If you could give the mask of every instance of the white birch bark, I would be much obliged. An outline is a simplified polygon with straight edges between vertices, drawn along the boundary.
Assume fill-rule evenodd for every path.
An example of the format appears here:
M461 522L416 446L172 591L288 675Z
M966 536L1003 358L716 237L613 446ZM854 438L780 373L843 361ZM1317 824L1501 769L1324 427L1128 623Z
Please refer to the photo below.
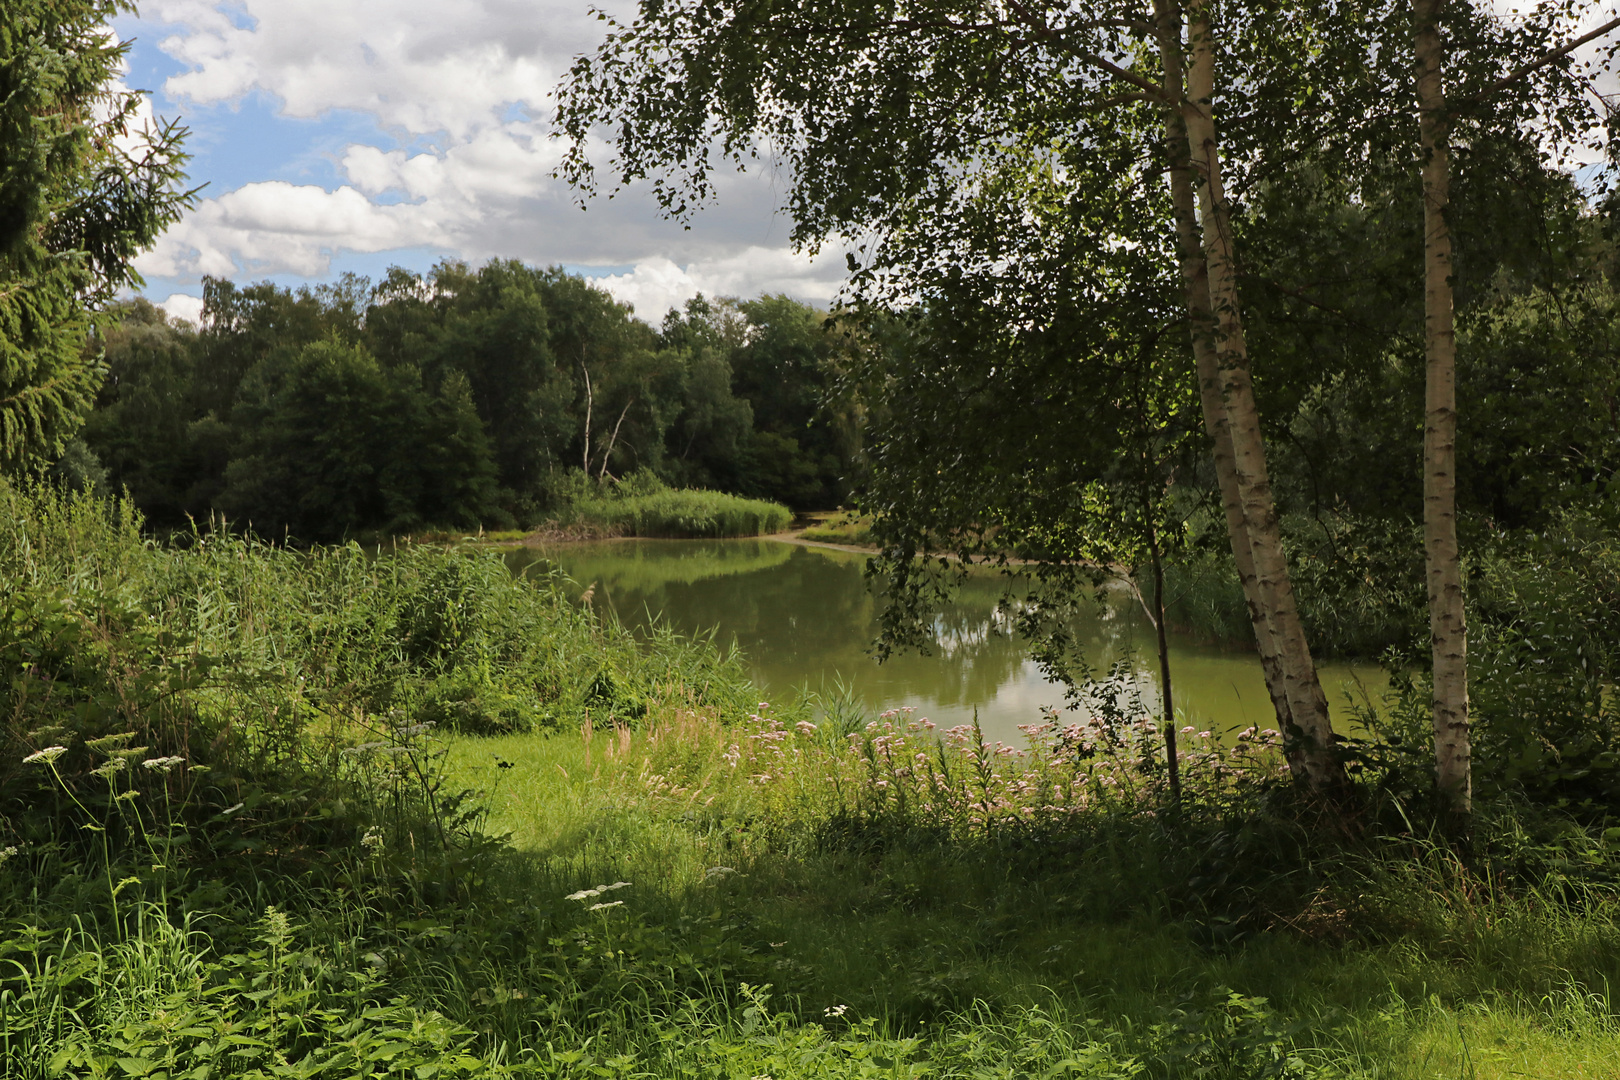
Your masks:
M1437 23L1444 0L1414 0L1415 48L1422 167L1425 286L1426 393L1423 462L1424 490L1424 536L1433 669L1432 717L1438 786L1448 811L1465 816L1471 813L1471 746L1466 665L1466 620L1456 521L1456 366L1451 234L1449 228L1449 151L1443 77L1443 47Z
M1326 703L1299 617L1281 541L1280 524L1270 485L1239 304L1236 265L1228 204L1222 186L1219 147L1212 109L1215 77L1214 52L1208 0L1191 9L1188 25L1190 56L1187 73L1189 105L1185 112L1191 159L1199 180L1198 197L1223 402L1231 439L1239 500L1249 536L1255 578L1276 648L1291 724L1285 732L1291 762L1304 770L1304 781L1318 791L1335 791L1343 785L1345 775L1333 749L1333 734Z

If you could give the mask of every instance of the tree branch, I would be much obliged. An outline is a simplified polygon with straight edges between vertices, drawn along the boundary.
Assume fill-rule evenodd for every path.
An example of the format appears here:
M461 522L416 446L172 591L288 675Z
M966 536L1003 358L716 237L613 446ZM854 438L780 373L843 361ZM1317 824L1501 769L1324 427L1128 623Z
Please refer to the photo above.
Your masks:
M1620 27L1620 18L1616 18L1522 66L1483 90L1456 103L1451 111L1455 113L1456 109L1481 103L1524 77L1572 52L1577 48Z

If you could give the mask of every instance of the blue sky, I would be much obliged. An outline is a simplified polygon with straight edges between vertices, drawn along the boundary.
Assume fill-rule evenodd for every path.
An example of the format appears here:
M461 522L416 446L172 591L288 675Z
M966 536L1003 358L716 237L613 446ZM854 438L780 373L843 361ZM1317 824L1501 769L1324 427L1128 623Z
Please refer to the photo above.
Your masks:
M138 17L121 17L114 28L133 43L126 83L151 92L151 109L188 125L192 184L206 184L197 207L138 262L150 296L181 316L195 317L203 275L293 285L326 281L348 270L375 278L396 263L422 272L445 256L477 263L497 256L564 266L592 275L650 320L695 293L751 296L767 290L825 302L838 287L844 259L834 251L813 262L788 250L780 178L764 173L729 178L689 230L660 219L651 200L634 190L579 208L571 191L550 176L563 148L549 138L550 90L572 57L595 46L603 30L584 0L234 0L143 0Z

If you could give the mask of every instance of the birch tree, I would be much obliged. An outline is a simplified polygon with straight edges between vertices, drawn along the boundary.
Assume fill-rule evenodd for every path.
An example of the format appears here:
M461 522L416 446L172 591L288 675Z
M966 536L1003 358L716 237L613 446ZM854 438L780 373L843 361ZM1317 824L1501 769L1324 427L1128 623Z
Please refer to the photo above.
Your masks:
M1468 692L1466 615L1461 553L1457 527L1457 379L1453 249L1450 214L1451 155L1448 134L1454 118L1445 91L1446 44L1440 27L1447 0L1414 0L1412 9L1418 134L1423 199L1425 404L1423 455L1423 523L1432 666L1432 710L1437 782L1443 806L1455 818L1466 818L1472 811L1471 742ZM1575 49L1620 27L1616 18L1525 62L1459 103L1465 108L1487 106L1500 94L1545 68L1565 62ZM1539 12L1542 35L1549 36L1580 13L1574 5L1548 5ZM1580 118L1565 107L1561 117L1566 126Z
M621 183L649 177L666 212L679 215L713 194L715 156L745 162L769 145L791 167L795 241L813 249L829 238L866 232L872 244L849 257L869 285L884 280L899 292L927 288L929 268L910 259L929 230L925 216L951 200L950 188L997 160L1034 153L1058 125L1078 129L1078 141L1127 149L1146 159L1168 152L1177 193L1188 321L1201 361L1198 385L1226 501L1234 557L1242 568L1272 696L1298 777L1323 792L1341 784L1326 706L1292 598L1248 366L1214 103L1218 45L1207 5L1185 14L1172 2L1144 11L1129 3L1069 5L961 2L874 5L840 0L804 0L796 4L644 4L635 23L616 27L595 56L580 59L562 90L561 119L574 144L564 172L587 189L594 179L586 139L609 124ZM1148 180L1119 209L1129 217L1157 185ZM1126 231L1119 220L1094 222L1099 237ZM1183 197L1190 191L1200 203L1194 234Z
M589 192L594 184L593 139L606 138L616 184L647 181L667 213L683 217L717 195L716 169L764 162L784 173L796 244L812 252L829 242L848 246L853 297L922 304L945 284L978 277L991 308L1026 321L1025 307L1005 297L1064 281L1068 295L1131 301L1124 289L1180 271L1181 300L1217 486L1269 691L1295 775L1329 796L1343 785L1326 704L1295 601L1281 539L1245 330L1242 235L1231 187L1286 175L1305 158L1342 170L1410 168L1416 119L1411 101L1412 16L1402 0L1307 4L1106 0L1071 4L953 0L871 4L842 0L712 3L647 1L632 24L613 24L602 48L577 62L562 89L560 118L572 145L562 172ZM1559 19L1543 12L1510 24L1466 7L1452 16L1463 84L1480 90L1544 48ZM1501 115L1474 118L1481 137L1518 133L1545 103L1521 93ZM1032 221L1046 222L1056 234L1013 249ZM999 198L1016 209L1000 216L982 210ZM1061 249L1075 257L1067 267L1051 257Z

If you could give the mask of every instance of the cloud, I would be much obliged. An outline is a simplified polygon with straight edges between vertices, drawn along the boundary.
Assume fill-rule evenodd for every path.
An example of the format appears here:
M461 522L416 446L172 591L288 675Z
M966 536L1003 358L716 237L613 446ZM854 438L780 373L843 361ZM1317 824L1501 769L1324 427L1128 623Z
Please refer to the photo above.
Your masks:
M783 249L754 247L719 259L691 263L683 269L667 258L656 258L637 264L630 272L600 277L596 282L621 302L631 303L640 317L656 323L670 307L678 307L699 294L711 297L732 296L748 297L765 293L786 292L804 301L826 305L834 298L842 277L825 271L826 259L816 260Z
M270 94L286 124L329 117L336 109L371 116L378 126L377 139L350 143L331 159L338 181L326 187L265 178L205 200L137 263L147 277L194 282L200 275L325 275L340 254L430 250L475 262L497 256L576 266L633 266L610 285L651 315L697 292L748 295L772 288L813 300L830 296L833 278L787 250L788 223L779 215L781 180L767 171L719 178L717 203L686 226L661 219L651 198L636 190L597 200L582 214L573 193L552 176L564 150L547 125L551 90L576 54L595 48L604 27L580 0L534 4L525 0L395 0L385 5L361 0L150 0L141 7L145 23L161 25L160 48L181 66L163 82L164 92L190 109L232 109L250 95ZM223 152L252 133L228 128Z
M595 45L601 27L583 3L538 5L520 0L393 0L385 5L363 0L245 0L229 4L195 0L148 0L142 10L146 19L179 27L160 46L188 69L166 80L166 93L200 103L228 102L260 89L277 97L289 117L316 118L336 108L372 113L384 127L414 134L443 132L462 140L487 124L492 110L516 102L539 108L571 57Z
M202 298L180 293L176 293L154 304L163 310L172 318L180 319L200 326L203 306Z
M436 215L437 208L414 204L380 205L348 185L331 192L317 186L273 181L245 185L219 198L205 201L162 236L156 246L137 260L137 268L146 276L169 278L287 272L313 276L326 272L335 251L375 252L423 244L448 245L453 221Z

